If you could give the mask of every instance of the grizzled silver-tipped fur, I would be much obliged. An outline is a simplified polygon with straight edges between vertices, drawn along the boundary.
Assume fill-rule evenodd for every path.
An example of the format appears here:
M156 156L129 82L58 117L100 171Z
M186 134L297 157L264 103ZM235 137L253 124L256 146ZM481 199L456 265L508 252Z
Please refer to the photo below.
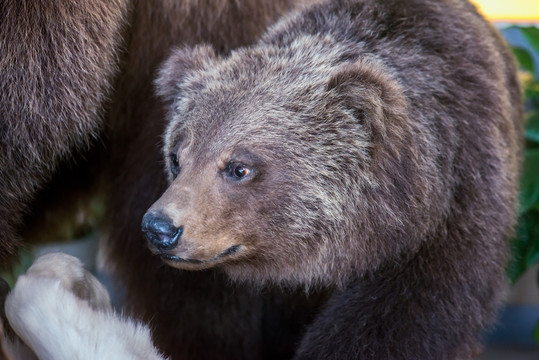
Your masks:
M258 208L241 214L242 222L257 221L260 242L253 246L258 260L242 275L243 264L235 263L227 269L233 276L258 281L270 279L307 285L314 283L343 285L352 274L379 266L379 262L400 254L405 247L416 247L440 217L440 211L432 200L441 197L442 185L435 168L426 157L420 156L420 149L429 138L412 139L414 133L429 133L420 125L408 120L409 105L400 86L376 57L365 57L356 61L340 62L341 55L350 49L350 44L335 43L330 37L323 38L307 35L295 40L284 50L272 45L237 51L224 61L212 61L212 55L197 48L193 54L199 55L194 66L206 66L206 71L187 75L186 82L177 91L172 117L165 140L165 154L178 152L178 138L185 138L180 150L180 162L186 163L199 154L205 154L214 164L210 171L217 171L217 162L238 148L244 148L255 153L263 163L262 175L272 177L264 185L272 196L256 200ZM169 80L167 69L175 70L187 60L180 50L169 62L173 66L164 68L162 82ZM401 187L399 182L406 182L406 176L416 179L423 177L431 178L430 182L413 181ZM397 233L407 234L407 241L386 241ZM273 216L257 219L265 207L271 208ZM410 163L408 173L403 172L402 162ZM222 217L214 207L211 214L218 219ZM279 238L283 243L283 254L279 254ZM220 140L206 141L210 136L215 136ZM227 190L241 192L244 188ZM204 243L211 239L201 238Z
M174 267L193 270L220 267L232 278L260 284L292 284L334 292L306 331L294 358L458 359L473 357L481 331L490 324L503 296L507 241L514 227L522 124L521 100L514 61L497 32L482 19L468 2L459 0L357 1L326 1L285 18L272 27L257 44L219 58L205 47L177 50L164 65L156 82L159 93L170 106L164 151L171 186L150 209L183 230L177 247L153 251Z

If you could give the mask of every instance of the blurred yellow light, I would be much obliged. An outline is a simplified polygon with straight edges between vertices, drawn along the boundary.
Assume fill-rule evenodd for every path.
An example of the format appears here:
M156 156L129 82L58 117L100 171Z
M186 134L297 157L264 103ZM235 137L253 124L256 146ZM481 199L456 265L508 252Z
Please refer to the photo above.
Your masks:
M492 21L505 22L516 22L539 23L539 0L470 0L476 4L481 13L485 15L485 17Z

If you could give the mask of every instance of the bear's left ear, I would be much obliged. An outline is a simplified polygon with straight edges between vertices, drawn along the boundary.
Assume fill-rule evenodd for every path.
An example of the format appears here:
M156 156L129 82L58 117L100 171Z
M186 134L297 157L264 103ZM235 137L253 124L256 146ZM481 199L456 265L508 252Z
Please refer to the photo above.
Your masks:
M183 82L187 73L196 69L200 69L215 59L216 57L214 49L209 45L202 44L193 48L187 47L175 49L169 57L161 66L156 79L154 83L157 95L167 102L173 102L175 97L177 97L180 89L179 85Z
M327 84L327 90L335 95L335 99L353 113L369 133L371 140L374 146L381 142L390 143L401 140L406 136L403 132L409 132L408 109L408 103L400 85L381 64L368 60L359 60L353 63L344 65L332 74Z

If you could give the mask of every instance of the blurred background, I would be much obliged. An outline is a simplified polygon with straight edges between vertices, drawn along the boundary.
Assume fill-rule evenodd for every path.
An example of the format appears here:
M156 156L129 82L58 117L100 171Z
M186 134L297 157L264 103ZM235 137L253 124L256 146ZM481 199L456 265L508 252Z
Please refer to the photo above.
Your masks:
M512 241L512 260L507 270L511 288L507 305L501 312L496 327L485 336L486 350L479 360L539 360L539 28L539 0L471 0L478 8L500 31L511 47L520 65L520 79L524 90L526 115L525 146L520 197L519 222L515 237ZM61 219L50 219L51 224L43 224L46 229L59 229L53 236L57 239L66 239L58 243L49 243L25 249L21 252L18 264L7 272L0 273L0 277L5 278L12 287L18 276L28 268L35 257L54 251L62 251L79 257L103 282L107 283L107 275L98 271L96 267L97 241L99 236L96 230L99 220L103 215L102 201L93 198L89 211Z
M500 314L497 326L491 333L485 335L487 348L480 360L526 360L539 359L539 204L539 29L539 0L472 0L483 14L497 27L513 49L521 68L520 78L524 89L526 115L525 148L520 198L519 223L516 236L512 243L513 259L508 269L508 274L512 285L508 304Z

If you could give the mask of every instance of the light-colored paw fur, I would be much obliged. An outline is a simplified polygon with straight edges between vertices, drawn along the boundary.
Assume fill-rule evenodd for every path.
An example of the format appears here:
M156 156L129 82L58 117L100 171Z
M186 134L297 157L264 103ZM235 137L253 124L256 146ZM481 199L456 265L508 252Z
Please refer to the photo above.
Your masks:
M103 286L89 273L85 270L79 260L64 254L49 254L38 259L25 275L19 277L15 287L6 300L6 315L13 329L41 360L104 359L163 359L152 344L149 328L117 316L111 309L108 294Z

